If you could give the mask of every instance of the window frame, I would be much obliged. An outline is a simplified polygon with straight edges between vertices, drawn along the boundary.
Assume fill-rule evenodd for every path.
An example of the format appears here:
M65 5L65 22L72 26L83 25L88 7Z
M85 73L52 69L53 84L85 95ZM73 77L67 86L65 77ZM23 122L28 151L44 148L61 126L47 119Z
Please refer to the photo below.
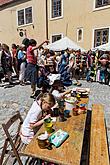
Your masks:
M52 0L50 0L50 20L55 20L63 18L63 16L64 12L63 14L64 8L63 10L64 6L64 0L61 0L61 16L57 17L54 17L53 19L52 14Z
M110 39L110 26L106 26L108 27L102 27L93 28L92 39L92 48L95 48L94 43L95 45L95 30L107 29L108 28L109 30L108 35L109 33L108 40L109 43Z
M27 6L29 7L25 7L20 9L16 11L17 23L18 28L19 27L31 25L33 24L33 6ZM26 9L29 9L27 8L32 8L32 23L27 23L26 25ZM24 24L23 25L19 25L18 22L18 12L22 10L24 10Z
M55 43L53 42L52 41L52 37L55 36L61 35L61 39L64 37L63 33L52 33L50 37L50 39L51 43Z
M107 5L105 4L106 5L103 4L98 6L97 4L97 0L95 2L95 8L105 7L106 6L110 5L110 0L108 0L108 4ZM105 0L100 0L103 1Z
M103 10L109 8L110 8L110 4L99 7L96 7L96 0L94 0L93 3L93 11Z
M84 32L83 27L79 27L78 29L77 27L77 42L83 42ZM82 30L82 36L81 40L78 40L78 34L79 30Z

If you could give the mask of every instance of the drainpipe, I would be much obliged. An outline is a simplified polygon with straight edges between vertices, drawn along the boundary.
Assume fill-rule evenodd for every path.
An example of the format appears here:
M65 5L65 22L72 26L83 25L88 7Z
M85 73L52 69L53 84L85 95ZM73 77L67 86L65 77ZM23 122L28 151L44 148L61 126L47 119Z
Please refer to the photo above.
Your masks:
M46 0L46 38L48 41L48 0Z

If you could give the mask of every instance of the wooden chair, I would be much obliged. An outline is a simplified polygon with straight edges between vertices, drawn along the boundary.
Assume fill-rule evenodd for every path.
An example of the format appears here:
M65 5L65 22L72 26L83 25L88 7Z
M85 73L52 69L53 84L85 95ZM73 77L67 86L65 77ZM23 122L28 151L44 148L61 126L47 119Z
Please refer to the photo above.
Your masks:
M2 165L4 160L5 155L8 154L14 156L17 161L18 161L19 165L22 165L22 162L20 158L20 155L22 155L23 147L25 147L25 143L24 145L21 141L20 134L19 136L21 126L23 122L22 118L21 117L19 111L18 113L11 117L7 123L6 124L2 124L3 129L6 135L6 137L3 148L0 160L0 165ZM9 130L14 123L18 121L19 122L18 125L17 129L17 133L12 137L9 131ZM9 146L11 146L11 149L9 149Z

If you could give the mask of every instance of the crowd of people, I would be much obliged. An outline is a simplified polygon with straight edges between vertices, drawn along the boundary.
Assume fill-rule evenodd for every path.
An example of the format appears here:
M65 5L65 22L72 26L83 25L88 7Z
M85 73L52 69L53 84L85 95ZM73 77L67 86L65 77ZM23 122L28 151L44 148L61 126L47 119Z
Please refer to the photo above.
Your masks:
M52 112L52 106L56 107L56 103L60 103L63 99L65 95L71 92L71 90L63 91L64 87L72 85L73 79L75 80L74 85L81 86L80 79L85 79L89 82L95 81L106 84L106 85L110 85L110 52L100 52L102 51L93 52L90 50L87 52L81 52L80 50L74 51L76 50L63 50L59 52L55 52L47 49L43 46L44 43L48 44L48 41L44 41L38 46L36 40L32 39L27 39L27 38L23 40L21 45L12 44L11 50L7 44L0 44L0 82L4 81L8 81L10 85L14 85L13 76L13 72L15 73L16 79L18 79L20 85L24 86L29 81L31 85L32 92L30 97L35 98L36 94L36 87L41 88L43 95L39 100L35 99L23 123L20 134L23 143L28 144L34 136L35 133L44 122L44 120L50 117ZM48 78L51 77L51 79Z
M32 98L35 94L36 89L36 85L40 88L45 92L49 85L48 75L51 74L59 74L61 75L60 79L64 86L67 86L72 85L72 80L73 78L77 81L73 84L78 86L82 85L81 84L79 80L81 79L85 79L89 82L96 81L109 85L110 85L110 53L108 52L102 52L100 51L96 52L92 52L91 50L87 52L82 52L79 50L76 51L67 49L68 50L63 50L60 52L56 52L48 50L43 47L43 44L46 43L48 44L48 41L44 41L39 45L37 45L37 42L33 39L24 39L21 45L12 44L11 49L10 49L8 45L4 44L0 44L0 82L2 82L2 80L5 76L5 81L8 81L11 85L13 84L13 80L12 73L15 72L16 76L19 80L19 84L21 85L25 85L27 80L31 82L32 96L31 94Z

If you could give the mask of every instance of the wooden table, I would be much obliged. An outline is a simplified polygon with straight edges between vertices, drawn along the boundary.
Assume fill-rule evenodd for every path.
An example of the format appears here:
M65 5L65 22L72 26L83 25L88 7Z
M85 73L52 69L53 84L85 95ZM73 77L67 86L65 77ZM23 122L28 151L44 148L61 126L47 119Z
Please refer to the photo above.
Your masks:
M55 125L55 130L61 129L68 132L69 134L69 138L58 148L56 148L53 146L52 150L44 149L40 149L37 142L36 138L39 133L43 131L44 131L44 127L41 127L41 128L37 133L30 143L27 145L24 151L24 155L25 153L26 155L42 159L48 161L56 163L60 165L80 165L81 153L82 149L83 139L85 126L86 116L86 112L85 114L81 114L77 116L71 116L71 117L66 120L68 121L62 122L56 122ZM81 99L80 103L87 103L88 101L88 99L86 98L82 98L84 99Z

